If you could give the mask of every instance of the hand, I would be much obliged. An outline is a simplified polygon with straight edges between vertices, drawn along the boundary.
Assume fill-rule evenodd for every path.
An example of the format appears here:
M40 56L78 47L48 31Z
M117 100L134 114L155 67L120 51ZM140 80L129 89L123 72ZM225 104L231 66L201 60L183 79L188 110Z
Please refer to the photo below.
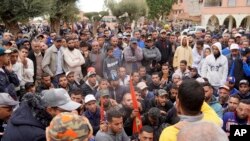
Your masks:
M139 111L139 109L134 109L131 114L130 117L133 119L134 118L138 115Z
M164 86L166 82L166 79L161 79L161 83L160 81L161 86Z
M162 110L160 110L160 114L163 115L167 115L167 112L166 112Z
M246 62L247 61L247 57L243 56L242 59L243 62Z
M115 101L117 100L111 99L110 98L110 102L112 106L117 106L119 104Z
M100 130L103 132L107 132L108 130L108 126L106 122L105 121L101 121L100 124Z
M21 60L24 67L24 68L28 68L27 59L25 58Z
M13 67L11 63L9 61L9 65L5 67L9 72L12 72L13 71Z

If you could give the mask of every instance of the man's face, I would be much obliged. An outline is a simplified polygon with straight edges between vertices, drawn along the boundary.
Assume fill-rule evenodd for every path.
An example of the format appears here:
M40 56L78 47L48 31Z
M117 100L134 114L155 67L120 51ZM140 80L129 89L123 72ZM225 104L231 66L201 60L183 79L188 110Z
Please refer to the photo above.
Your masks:
M171 35L169 40L170 40L171 43L174 43L176 39L177 38L173 35Z
M238 118L242 119L246 119L248 114L247 111L248 113L248 105L241 102L240 102L237 108L236 107L236 111Z
M139 73L139 74L141 77L146 75L146 69L144 68L140 68Z
M159 105L164 107L166 105L167 99L167 95L164 95L160 96L156 96L156 100Z
M83 101L82 95L78 94L77 95L73 94L70 95L72 96L70 96L72 101L74 101L78 103L82 104L82 99Z
M197 31L195 34L196 38L201 38L202 34L202 32L201 31Z
M67 43L68 49L72 51L72 49L73 51L75 47L75 43L74 40L69 40Z
M124 68L119 68L119 77L125 77L126 75L126 69Z
M111 39L111 45L115 47L118 45L118 39L114 37Z
M162 66L162 73L164 73L164 74L169 72L169 67L167 66Z
M1 112L0 116L0 120L2 120L7 121L10 117L13 111L13 107L11 106L4 106L0 107L0 114Z
M145 131L143 131L143 132L139 134L139 137L140 141L153 141L153 133L149 133Z
M128 108L129 108L133 109L133 105L131 95L128 94L126 95L125 96L122 103L123 103L123 105L127 107Z
M98 52L100 48L99 43L98 42L94 42L93 44L92 42L92 49L94 52Z
M205 39L204 37L205 42L210 42L211 40L211 35L205 35Z
M45 77L43 77L42 81L45 86L50 87L51 85L51 77L49 76Z
M29 49L30 49L30 43L29 42L25 42L24 44L23 42L23 46L24 46Z
M140 39L140 32L135 32L134 34L134 38L139 39Z
M132 76L133 82L134 82L138 83L140 78L139 73L134 73Z
M180 63L180 70L183 72L185 72L187 67L184 63Z
M232 97L230 97L228 103L228 109L230 112L234 112L238 106L239 104L239 99Z
M108 50L107 55L109 56L113 56L113 49L109 49L111 50Z
M5 54L0 56L0 61L5 65L9 65L10 59L10 54Z
M99 85L100 89L107 89L109 85L108 81L102 81L102 83L101 81Z
M232 39L230 39L229 38L228 43L229 48L231 45L232 44L236 42Z
M85 104L87 110L91 112L91 113L95 113L97 109L96 101L91 101Z
M68 84L67 78L66 77L63 77L59 78L59 85L63 88L67 88Z
M218 48L219 47L213 46L212 47L213 53L214 55L218 55L220 52Z
M243 49L244 48L248 48L249 46L249 45L248 41L244 41L242 44Z
M154 44L153 40L148 40L147 39L146 44L148 47L153 47L153 43Z
M249 86L246 84L242 84L239 86L239 90L241 94L247 94L249 91Z
M232 51L231 49L231 54L233 57L237 57L239 54L239 50L237 49L233 49Z
M157 75L152 75L152 82L157 85L160 84L160 77Z
M35 53L40 53L41 51L41 46L40 42L33 42L32 44L32 48Z
M170 91L170 99L176 99L176 97L178 94L178 90L177 89L173 89L173 87Z
M75 81L74 77L74 73L70 73L67 77L68 82L73 83Z
M164 33L161 33L161 38L166 39L167 37L167 36L166 32L162 32Z
M94 86L96 83L96 75L94 74L92 75L88 78L89 83L93 84Z
M119 85L119 81L117 80L113 80L111 81L110 82L111 86L117 88Z
M60 41L55 41L54 43L57 48L60 48L62 45L62 40Z
M28 50L24 49L21 49L19 52L20 57L23 58L27 58L28 54Z
M228 100L230 92L229 94L229 91L223 88L222 88L220 89L219 90L219 97L220 101L226 102Z
M111 122L109 122L109 128L116 134L121 133L123 128L123 118L121 117L119 118L113 117Z
M101 37L102 38L98 38L97 40L100 46L102 46L104 44L105 40L105 39Z
M207 86L205 86L203 87L205 94L205 101L209 100L212 96L213 95L213 91L211 87Z
M188 39L184 38L182 40L182 46L187 46L187 40Z
M152 34L152 38L155 39L159 38L158 37L158 33L157 32L153 32Z

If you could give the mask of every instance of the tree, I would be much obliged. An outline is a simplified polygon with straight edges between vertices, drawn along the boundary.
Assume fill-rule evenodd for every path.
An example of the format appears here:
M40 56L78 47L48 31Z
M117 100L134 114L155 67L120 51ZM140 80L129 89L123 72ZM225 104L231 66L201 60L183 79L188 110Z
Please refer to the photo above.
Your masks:
M160 17L164 18L170 11L174 2L176 1L174 0L146 0L149 10L149 17L152 19L156 18L159 19Z
M53 0L53 4L49 12L50 18L51 31L56 32L59 36L60 28L60 21L63 20L67 21L68 22L72 21L74 19L74 15L79 13L79 11L77 7L76 6L76 1L78 0Z
M42 0L44 1L38 0L1 0L0 9L0 17L3 22L8 30L15 35L18 33L19 29L18 22L27 21L29 20L29 18L40 16L46 13L50 7L52 2L52 0Z
M106 0L105 3L107 7L111 10L112 14L118 18L123 15L126 14L128 15L127 19L128 18L130 22L134 20L136 20L141 16L145 16L147 12L147 5L145 1L146 0L123 0L119 2L117 2L113 0Z

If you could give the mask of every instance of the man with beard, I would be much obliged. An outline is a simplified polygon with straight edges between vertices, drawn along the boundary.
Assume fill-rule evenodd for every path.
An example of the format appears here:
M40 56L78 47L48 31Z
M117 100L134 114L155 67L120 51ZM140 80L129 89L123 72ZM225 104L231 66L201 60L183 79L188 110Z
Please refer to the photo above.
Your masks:
M74 76L78 83L81 79L83 79L81 68L81 65L85 63L85 61L80 51L81 50L75 49L75 43L73 38L69 38L68 40L67 38L67 43L68 47L63 51L64 55L65 56L63 56L66 63L66 66L65 67L70 71L74 72Z
M208 83L204 83L203 86L203 87L205 94L205 100L210 106L211 107L212 107L219 117L222 117L223 113L223 111L222 107L219 102L218 102L216 98L213 94L213 90L212 86Z
M95 95L97 91L98 83L97 79L96 78L96 72L92 71L89 71L87 75L87 80L81 87L82 90L85 94L84 96L86 96L86 94L90 94L94 94Z
M97 107L96 100L93 94L89 94L85 97L84 102L85 102L86 112L85 110L84 114L89 120L92 126L93 130L93 135L95 135L100 128L100 108Z
M222 56L221 49L221 43L217 42L213 44L211 48L213 53L206 57L201 70L201 76L207 78L211 85L216 89L217 89L226 82L228 71L228 62L227 58L223 55Z
M150 103L149 101L150 107L156 107L160 109L162 114L165 114L165 116L168 112L173 106L172 102L167 98L168 94L167 91L166 91L163 89L159 89L155 94L155 98L153 99L151 99Z
M113 48L113 52L111 53L113 53L113 57L119 61L119 64L121 64L122 58L122 51L118 46L118 38L116 37L111 37L110 42L111 47Z
M6 128L5 133L2 140L5 141L16 141L20 140L31 141L42 141L46 140L45 137L45 129L49 124L53 117L57 115L62 112L70 112L80 107L81 106L79 103L73 102L70 98L68 93L63 89L52 89L50 90L46 90L42 92L42 98L40 94L33 95L35 94L27 94L24 96L19 108L14 112L10 119Z
M219 99L218 100L220 104L221 104L223 108L226 108L228 104L228 100L230 95L229 87L225 85L221 86L220 86L218 90Z
M166 88L166 80L164 79L160 80L160 78L159 73L155 72L154 74L153 72L151 79L152 77L152 82L149 84L148 89L150 91L154 91L160 89L164 89L165 86Z
M155 44L155 45L159 50L161 53L161 59L160 64L168 63L172 63L169 61L171 60L172 48L170 43L168 39L167 38L167 34L165 29L162 29L160 32L160 37L161 37Z
M247 124L248 116L248 106L250 105L250 101L245 99L241 100L237 108L236 107L236 112L226 112L223 116L223 128L228 134L230 131L230 125L245 125Z
M230 95L228 102L228 106L227 106L225 110L224 108L224 113L229 112L235 112L237 107L238 107L240 101L240 97L237 95L232 95L231 97Z
M246 80L241 80L239 83L239 93L236 94L239 95L241 99L250 99L249 84L250 83Z
M36 91L39 93L43 91L43 90L47 90L53 88L54 88L54 86L51 80L51 76L49 74L45 73L42 75L41 82L38 86L37 85Z

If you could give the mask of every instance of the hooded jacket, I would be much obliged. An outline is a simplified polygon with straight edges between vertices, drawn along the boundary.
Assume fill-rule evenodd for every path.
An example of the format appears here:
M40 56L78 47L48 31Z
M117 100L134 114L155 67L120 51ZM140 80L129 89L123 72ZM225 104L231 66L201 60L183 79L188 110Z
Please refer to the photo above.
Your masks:
M212 106L210 107L214 109L214 110L221 119L223 115L223 109L221 105L217 100L215 96L213 95L210 102L209 101L209 106Z
M46 127L48 126L52 118L45 110L45 104L42 102L40 97L36 95L28 94L23 97L24 99L19 108L14 112L9 121L4 134L2 141L46 141L45 132Z
M185 47L181 45L182 46L177 47L177 48L174 55L173 62L173 67L178 67L179 69L180 61L182 60L186 60L187 62L187 66L190 66L191 67L193 63L193 57L192 48L189 46L187 37L185 36L184 35L181 39L181 44L184 38L186 38L187 44Z
M222 85L226 82L226 80L228 73L228 62L227 58L223 55L222 56L221 49L221 43L218 42L214 44L211 46L215 46L220 50L220 54L218 58L216 59L213 53L206 57L206 58L203 65L202 64L201 76L207 78L211 84L213 86L218 87Z

